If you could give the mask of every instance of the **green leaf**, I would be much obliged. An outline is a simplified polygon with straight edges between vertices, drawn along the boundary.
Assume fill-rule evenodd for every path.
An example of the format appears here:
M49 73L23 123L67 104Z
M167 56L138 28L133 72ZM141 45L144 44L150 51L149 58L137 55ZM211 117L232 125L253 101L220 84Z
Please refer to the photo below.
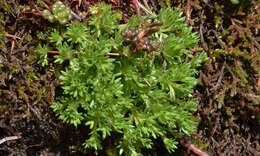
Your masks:
M90 36L86 25L82 23L77 22L73 22L67 29L67 31L65 33L65 37L67 40L67 41L72 43L73 44L82 44L87 41L88 38L90 38Z
M110 5L108 5L103 2L99 3L97 8L93 8L90 10L95 10L92 12L96 15L91 17L88 23L90 26L94 26L93 33L94 31L99 38L101 34L106 33L110 34L114 33L114 29L118 28L118 25L119 21L122 17L122 15L120 13L116 12L117 13L112 13L111 10L112 6Z
M39 64L43 67L47 65L48 64L47 53L48 49L49 51L49 47L47 45L43 45L43 46L40 44L39 44L36 50L36 52L39 57L39 59L38 64Z
M51 43L55 43L56 46L58 46L62 45L63 37L60 35L59 30L58 32L55 28L53 32L52 31L49 37L48 38L49 42Z
M170 32L178 30L182 30L185 26L184 21L185 21L185 17L182 17L182 12L176 9L168 8L162 8L159 13L159 19L163 22L163 26L160 27L160 31L163 32Z
M67 60L72 60L73 58L73 51L72 46L68 44L65 42L61 45L57 45L59 46L57 48L60 53L60 55L56 55L55 58L56 58L55 62L62 63Z

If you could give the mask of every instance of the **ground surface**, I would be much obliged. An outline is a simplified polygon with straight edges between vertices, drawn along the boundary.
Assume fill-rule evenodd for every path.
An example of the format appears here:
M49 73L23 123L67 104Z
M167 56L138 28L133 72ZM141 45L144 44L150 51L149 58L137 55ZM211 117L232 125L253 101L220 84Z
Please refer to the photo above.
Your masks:
M187 24L193 26L193 30L199 33L201 48L193 49L195 52L206 51L211 59L200 70L199 78L200 82L194 92L194 96L200 101L196 115L199 121L197 133L187 139L192 143L212 155L260 155L260 81L260 47L259 43L260 15L260 0L240 0L240 4L234 5L228 0L222 1L204 0L139 0L143 5L155 12L168 5L179 8L184 11ZM49 106L55 99L55 92L59 91L59 82L50 65L42 69L37 63L37 57L33 52L38 43L39 35L38 31L48 31L51 26L48 22L42 19L37 12L40 5L33 1L13 0L0 0L0 47L1 51L0 58L0 139L9 136L17 136L21 138L0 144L0 155L84 155L81 153L104 155L103 153L95 153L73 148L82 141L81 136L87 132L82 128L75 129L64 124L56 118ZM97 3L90 0L65 0L64 3L68 6L86 22L90 14L88 7ZM105 0L113 5L113 9L122 11L123 16L122 23L127 21L131 15L136 14L136 10L129 0ZM185 155L191 153L182 145L174 155ZM166 151L161 151L159 144L154 150L154 153L164 152L168 155ZM49 6L51 1L44 0ZM28 6L30 11L25 10Z

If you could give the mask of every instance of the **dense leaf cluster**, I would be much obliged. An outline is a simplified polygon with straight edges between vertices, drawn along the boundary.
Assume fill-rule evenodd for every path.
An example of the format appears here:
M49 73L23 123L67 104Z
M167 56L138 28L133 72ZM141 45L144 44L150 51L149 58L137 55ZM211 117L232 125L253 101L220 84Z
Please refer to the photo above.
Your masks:
M189 48L196 46L198 39L195 33L191 33L191 28L185 26L184 19L179 11L170 8L161 10L157 19L139 17L133 16L128 24L119 26L120 14L110 12L111 6L100 2L97 8L92 8L93 15L88 23L73 23L64 31L56 30L49 35L48 42L50 47L55 47L61 54L56 57L56 62L62 63L68 59L69 64L63 72L62 70L61 83L64 92L64 96L58 98L56 103L52 105L52 107L60 119L67 123L77 126L81 124L86 125L91 131L83 146L87 148L102 149L102 141L114 134L118 134L121 139L115 139L114 146L118 149L118 153L128 155L140 155L143 148L151 149L153 145L153 140L161 139L170 153L175 150L177 142L176 139L184 134L190 135L195 130L196 122L191 113L196 110L197 104L197 100L192 98L192 89L197 83L195 76L196 72L195 68L207 59L205 52L193 57ZM136 27L141 24L154 22L156 20L160 20L163 24L158 26L158 30L148 36L161 42L160 47L156 49L150 54L152 58L147 58L147 53L141 49L137 52L132 52L131 45L127 45L123 44L125 38L120 34L127 26ZM43 51L45 45L40 47L38 51Z
M61 1L57 1L57 2L53 4L52 9L51 11L50 11L46 9L41 12L41 15L47 20L52 23L57 21L61 24L65 24L72 19L72 16L70 8L67 8Z

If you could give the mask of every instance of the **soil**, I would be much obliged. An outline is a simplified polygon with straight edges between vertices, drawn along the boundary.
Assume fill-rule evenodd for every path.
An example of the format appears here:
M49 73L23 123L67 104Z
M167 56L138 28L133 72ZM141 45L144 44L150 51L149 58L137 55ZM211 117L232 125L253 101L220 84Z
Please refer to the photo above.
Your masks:
M192 155L192 149L187 144L196 146L197 150L202 149L210 155L260 155L260 57L259 33L260 25L260 0L242 0L236 5L227 0L223 1L205 0L139 0L141 4L157 13L160 8L170 6L183 10L187 25L192 26L194 31L198 32L200 39L200 48L191 50L195 52L206 51L211 59L200 68L198 76L199 83L194 92L194 97L199 99L198 111L194 114L198 119L197 132L191 136L186 138L186 143L179 143L177 153L170 154L163 150L159 142L148 155ZM87 136L88 131L83 127L74 128L64 124L56 118L50 107L61 90L56 73L51 68L52 62L44 69L37 64L38 59L34 52L38 44L40 37L45 38L44 34L39 35L39 31L47 31L51 30L52 25L42 18L38 11L42 9L36 1L12 0L0 0L0 50L0 134L0 155L27 155L32 156L39 155L43 156L76 155L107 155L102 152L97 152L81 149L78 145L85 139L81 136ZM82 18L82 22L87 22L90 15L89 6L95 5L102 0L64 0L63 2ZM127 22L129 18L137 12L131 0L105 0L112 5L114 10L120 11L123 15L122 23ZM2 140L9 136L18 136L13 140ZM49 0L42 0L49 6L53 3ZM103 144L109 146L109 140Z

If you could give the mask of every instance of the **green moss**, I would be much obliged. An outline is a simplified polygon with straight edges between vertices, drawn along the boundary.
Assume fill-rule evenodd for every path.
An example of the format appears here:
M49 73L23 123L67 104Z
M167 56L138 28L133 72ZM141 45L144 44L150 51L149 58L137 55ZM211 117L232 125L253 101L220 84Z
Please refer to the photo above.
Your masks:
M10 0L6 1L7 0L1 0L0 3L0 9L2 9L8 14L10 14L12 12L11 8L12 4L10 3L15 3L14 0Z
M38 6L43 7L43 9L46 5L45 2L41 0L37 0L36 2Z
M119 155L141 155L143 149L151 149L156 139L160 139L169 152L173 152L177 147L178 139L184 134L189 135L195 131L196 127L196 119L192 116L192 112L196 111L197 105L197 100L192 98L193 87L199 82L195 76L197 73L196 68L203 62L207 60L206 54L202 53L192 56L189 48L197 46L198 38L196 33L192 33L192 29L188 27L184 24L185 19L180 11L170 8L162 9L154 23L150 20L144 17L135 17L129 21L141 23L127 23L124 30L118 25L122 15L111 11L112 6L104 3L99 3L94 13L90 18L88 23L80 23L76 22L71 24L65 29L55 29L48 38L47 44L40 44L37 51L41 59L40 63L47 61L46 54L47 46L51 49L59 51L59 55L54 56L55 62L65 66L65 70L61 71L60 79L63 93L51 107L57 114L58 118L64 122L78 127L80 125L85 126L91 131L83 144L84 148L99 150L103 150L109 155L116 153ZM144 27L141 28L137 25L147 23L157 26L156 28ZM106 139L111 139L111 146L102 147ZM112 134L120 136L118 139L113 139ZM123 31L129 35L127 36L121 35ZM150 47L157 43L157 48ZM138 34L140 38L134 39ZM178 35L172 32L178 32Z

